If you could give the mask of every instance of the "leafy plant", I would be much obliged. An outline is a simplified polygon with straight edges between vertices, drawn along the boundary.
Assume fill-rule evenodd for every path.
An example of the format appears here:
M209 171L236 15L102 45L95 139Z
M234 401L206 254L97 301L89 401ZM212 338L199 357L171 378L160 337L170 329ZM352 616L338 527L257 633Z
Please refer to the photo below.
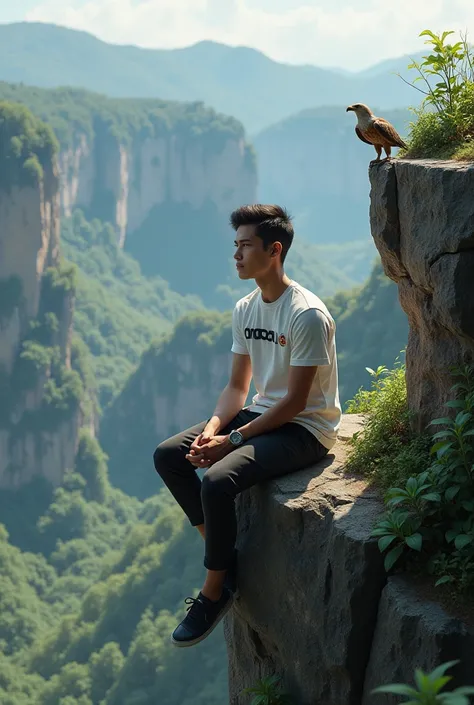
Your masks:
M278 688L278 685L281 680L281 677L277 675L273 675L264 678L259 681L255 687L244 689L243 693L253 695L250 705L290 705L291 702L288 694L280 692Z
M420 33L419 37L428 37L425 43L431 45L431 54L423 57L424 61L420 64L414 60L407 68L417 70L419 74L412 85L419 81L423 81L427 90L422 91L425 95L424 103L435 107L438 112L453 115L455 111L467 80L474 80L470 50L467 40L459 41L454 44L446 44L447 37L455 33L451 31L445 31L439 36L429 30L425 30ZM464 70L466 62L470 69L468 73ZM429 81L432 76L436 82L434 86Z
M398 358L392 371L381 365L374 370L366 368L372 378L372 386L370 390L360 389L348 405L347 413L364 413L364 428L352 437L346 466L348 471L363 474L378 484L381 489L405 483L409 476L423 472L429 463L429 451L431 440L428 434L418 435L411 431L410 425L411 415L408 408L405 374L405 366Z
M427 38L425 43L430 45L430 53L424 57L422 62L413 61L407 68L417 71L418 75L411 83L402 79L424 95L421 106L412 110L417 117L416 122L411 124L411 136L409 142L408 154L413 157L430 156L465 158L472 158L474 151L474 54L466 36L453 43L449 43L448 39L454 32L445 30L440 36L427 29L418 36ZM423 83L424 89L418 86L419 81Z
M470 701L469 696L474 694L474 687L460 687L453 691L443 693L441 692L452 677L445 675L446 671L459 662L457 661L451 661L443 664L434 669L431 673L426 674L420 669L415 670L415 688L405 684L394 684L378 687L372 691L373 694L382 693L386 693L396 695L406 696L405 705L469 705Z
M456 581L451 568L464 562L474 566L474 366L465 366L451 369L452 374L460 378L450 391L460 393L461 397L447 402L445 406L457 410L455 418L445 417L434 419L429 425L445 427L434 435L430 454L433 459L428 469L408 479L404 487L392 487L385 494L386 515L377 523L372 533L378 540L379 549L383 552L390 549L385 558L385 567L389 571L407 549L421 552L424 546L433 558L431 565L434 572L447 562L440 557L446 552L454 555L455 561L450 563L450 571L441 575L436 585Z

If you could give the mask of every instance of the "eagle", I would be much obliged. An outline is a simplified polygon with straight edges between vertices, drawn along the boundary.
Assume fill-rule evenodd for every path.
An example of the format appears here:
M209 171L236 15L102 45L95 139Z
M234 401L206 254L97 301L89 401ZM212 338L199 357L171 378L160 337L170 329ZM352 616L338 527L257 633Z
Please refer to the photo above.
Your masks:
M371 161L370 164L387 161L391 159L391 147L401 147L406 148L407 146L393 126L393 125L383 118L375 116L368 106L360 103L356 103L347 107L346 112L351 111L355 112L358 120L355 130L358 137L364 142L375 147L377 154L377 159ZM382 151L383 148L387 157L383 160L380 159Z

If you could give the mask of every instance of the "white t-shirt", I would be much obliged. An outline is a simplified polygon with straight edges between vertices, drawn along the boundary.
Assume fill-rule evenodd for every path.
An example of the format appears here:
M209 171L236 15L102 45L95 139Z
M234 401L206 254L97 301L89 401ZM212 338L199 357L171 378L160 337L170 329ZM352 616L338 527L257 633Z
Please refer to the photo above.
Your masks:
M289 370L290 366L318 366L312 385L305 410L291 420L306 427L329 450L336 442L341 416L335 338L335 323L324 303L314 294L292 280L290 284L276 302L264 303L259 287L238 301L234 308L232 321L233 339L232 352L239 354L248 354L251 359L253 379L257 393L248 409L258 413L263 413L287 394Z

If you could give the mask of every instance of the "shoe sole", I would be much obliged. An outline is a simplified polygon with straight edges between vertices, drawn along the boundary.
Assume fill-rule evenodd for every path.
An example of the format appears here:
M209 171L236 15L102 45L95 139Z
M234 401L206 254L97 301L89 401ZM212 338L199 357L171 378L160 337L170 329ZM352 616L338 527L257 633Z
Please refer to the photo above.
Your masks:
M201 642L209 636L233 606L234 596L232 595L227 605L222 609L217 618L211 627L202 635L196 639L184 642L178 641L173 638L173 635L171 635L171 640L172 644L176 647L182 648L189 647Z

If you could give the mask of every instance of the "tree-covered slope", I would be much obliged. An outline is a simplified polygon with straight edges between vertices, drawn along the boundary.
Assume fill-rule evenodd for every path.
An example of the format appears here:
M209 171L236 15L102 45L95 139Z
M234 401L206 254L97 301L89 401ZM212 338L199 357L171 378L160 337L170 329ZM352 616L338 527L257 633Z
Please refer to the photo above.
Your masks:
M63 88L51 90L0 82L0 99L25 106L53 128L60 146L58 164L61 209L67 216L80 207L88 220L98 219L113 224L117 240L140 264L146 275L160 275L179 293L200 295L207 305L212 305L216 287L221 283L220 270L232 244L226 240L228 215L236 207L255 200L256 167L253 149L246 141L243 125L233 117L217 113L200 102L177 102L154 99L116 99L81 89ZM196 277L196 267L207 268L207 276Z
M278 63L258 51L244 47L234 48L212 42L201 42L185 49L165 50L110 45L86 33L52 25L35 23L0 25L0 79L47 87L71 85L117 96L144 97L158 97L168 100L202 100L217 109L240 119L251 134L297 111L323 105L346 105L351 102L363 100L388 107L406 106L412 103L413 91L396 76L393 64L383 66L372 74L348 74L310 66L294 66ZM407 62L403 57L395 66L404 70Z
M22 551L11 543L4 528L0 525L1 596L0 601L0 702L4 705L151 705L158 702L168 705L220 705L226 698L226 658L221 628L198 649L181 651L170 647L169 635L183 615L183 599L200 588L204 572L201 559L202 541L167 495L158 495L142 503L109 486L103 456L96 442L85 433L82 439L74 471L67 474L63 486L57 489L51 503L34 527L34 517L20 510L10 516L8 528L15 537L28 521L33 545L25 543ZM31 486L30 505L35 492Z

